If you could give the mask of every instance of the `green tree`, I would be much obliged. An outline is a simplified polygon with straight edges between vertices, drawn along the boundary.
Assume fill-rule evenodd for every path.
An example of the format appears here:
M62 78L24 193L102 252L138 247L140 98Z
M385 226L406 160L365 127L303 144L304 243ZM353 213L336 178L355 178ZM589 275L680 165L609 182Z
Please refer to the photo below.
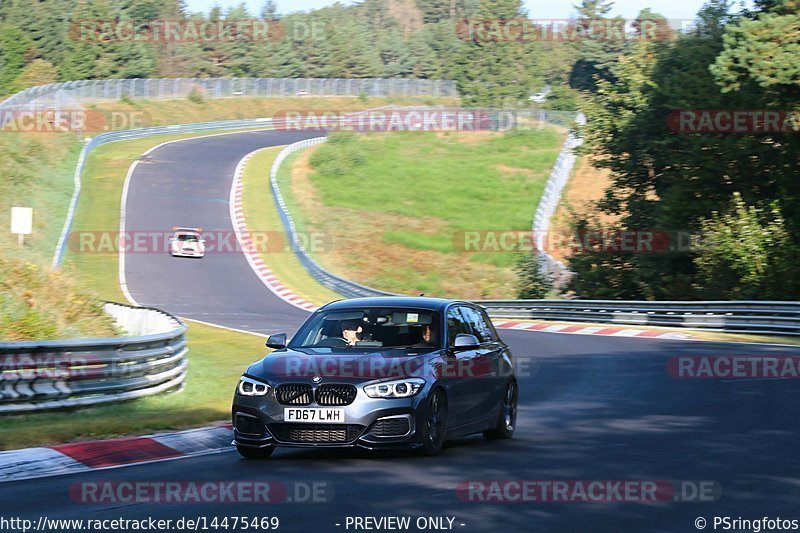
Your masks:
M606 18L612 7L613 3L600 0L584 0L580 5L574 6L578 12L577 23L570 28L571 35L575 35L578 57L574 64L569 77L570 86L575 89L587 91L596 91L597 80L615 81L612 67L617 58L627 50L628 40L618 37L625 25L624 18Z
M552 284L551 280L540 272L538 254L519 253L514 270L517 276L517 297L521 299L537 299L544 298L552 289Z
M639 42L610 69L615 81L599 80L596 95L588 99L584 107L589 117L586 151L596 153L596 164L611 171L612 182L598 208L620 219L620 230L656 231L694 233L713 212L726 212L734 191L740 191L748 205L768 205L772 200L780 198L786 227L795 244L800 226L800 186L797 179L800 146L795 133L742 133L723 135L674 130L667 118L680 110L784 108L791 99L782 98L752 82L724 93L710 69L724 48L723 39L728 24L734 22L724 1L711 1L700 13L694 32L666 42ZM578 254L571 263L584 297L601 295L603 288L579 280L624 279L626 297L653 299L691 299L700 296L702 285L692 250L664 250L658 253L608 254L601 261L589 254Z
M753 19L743 19L726 27L724 38L724 48L710 69L725 92L741 89L743 84L748 80L757 84L764 89L779 88L791 89L796 96L800 85L800 0L777 0L769 3L768 11L760 13Z
M12 90L15 92L31 87L45 85L58 81L58 72L54 65L42 59L36 59L26 66L12 84Z
M507 39L502 36L497 39L483 37L466 42L462 55L458 60L458 71L457 80L465 104L495 107L517 105L526 101L536 76L531 68L531 60L534 55L534 45L529 42ZM494 24L519 17L523 14L522 5L519 0L482 0L476 17L481 20L487 20Z
M796 249L791 240L777 202L772 202L767 209L747 205L738 191L733 197L728 211L724 213L715 212L701 223L700 247L695 259L698 271L697 281L699 293L704 297L714 299L784 299L796 293L798 284L793 275L794 267L792 259L797 259Z
M0 24L0 94L9 94L13 89L13 82L21 73L26 63L26 56L30 53L32 46L31 42L18 28L5 24Z
M274 0L266 0L262 8L260 15L263 20L274 21L279 19L277 4Z

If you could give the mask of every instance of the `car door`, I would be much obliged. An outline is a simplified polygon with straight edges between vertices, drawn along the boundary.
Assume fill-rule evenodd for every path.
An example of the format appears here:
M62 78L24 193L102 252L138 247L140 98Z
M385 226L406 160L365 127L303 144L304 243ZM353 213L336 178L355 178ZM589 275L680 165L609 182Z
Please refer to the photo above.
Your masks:
M442 370L442 378L448 389L448 422L451 429L471 422L470 412L475 409L471 404L474 400L470 392L471 383L470 376L465 374L463 369L471 367L478 350L473 349L458 351L453 350L456 336L461 333L472 334L472 331L461 312L459 306L453 305L446 312L447 345L446 356L446 366Z
M472 362L472 370L473 376L471 389L470 408L470 418L474 420L482 419L492 414L502 395L502 379L500 379L500 371L502 352L502 346L493 329L488 321L480 310L472 306L464 305L461 310L474 335L479 339L480 347L475 352Z

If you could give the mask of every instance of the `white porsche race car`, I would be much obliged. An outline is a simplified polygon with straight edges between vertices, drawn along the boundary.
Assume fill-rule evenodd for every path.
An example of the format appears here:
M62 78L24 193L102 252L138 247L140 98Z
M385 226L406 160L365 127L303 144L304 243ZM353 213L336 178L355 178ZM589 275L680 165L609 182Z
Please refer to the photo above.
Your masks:
M205 245L204 241L201 237L202 228L193 228L173 227L173 235L170 239L170 254L174 257L184 257L203 258L205 251Z

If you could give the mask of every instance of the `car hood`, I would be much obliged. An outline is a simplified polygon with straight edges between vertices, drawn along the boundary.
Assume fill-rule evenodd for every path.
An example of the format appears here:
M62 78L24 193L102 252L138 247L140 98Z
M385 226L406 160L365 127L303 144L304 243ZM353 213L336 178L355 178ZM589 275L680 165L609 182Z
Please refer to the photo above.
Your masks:
M354 353L348 350L324 350L326 352L283 349L274 351L250 366L246 373L250 376L274 383L304 383L335 382L356 383L406 377L429 377L435 375L438 367L442 362L443 351L439 350L428 351L400 350L384 350Z

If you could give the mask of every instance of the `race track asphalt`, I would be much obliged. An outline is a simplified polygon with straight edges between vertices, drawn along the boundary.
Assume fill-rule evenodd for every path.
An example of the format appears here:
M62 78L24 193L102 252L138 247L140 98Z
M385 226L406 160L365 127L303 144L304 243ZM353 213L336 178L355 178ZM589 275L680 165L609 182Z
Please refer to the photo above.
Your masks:
M373 454L355 451L278 450L269 461L242 461L234 450L218 454L59 477L0 484L2 516L65 518L182 518L238 516L278 516L282 522L279 531L355 531L345 527L347 516L452 516L455 531L660 532L696 531L695 518L704 517L710 524L714 516L800 518L800 464L796 458L800 433L798 380L677 380L666 371L670 357L684 355L800 356L800 348L722 343L572 335L505 330L500 332L520 362L520 409L517 433L511 441L488 441L479 436L451 443L438 458L421 458L398 452ZM232 171L241 157L257 147L290 142L282 133L264 131L175 143L155 151L132 178L128 213L129 227L150 230L182 224L230 230L227 201ZM306 314L274 297L254 276L240 253L194 261L145 254L132 257L127 266L129 289L141 304L159 306L183 316L256 331L294 330ZM632 480L709 481L722 489L718 501L641 503L488 503L464 501L455 492L461 481L494 480ZM331 501L264 504L223 504L79 503L68 492L82 482L102 480L129 481L276 481L288 484L321 482L333 488Z
M317 133L274 131L261 131L239 134L214 136L165 145L143 157L130 178L126 214L126 233L140 235L169 232L173 226L200 227L214 237L207 244L216 245L220 253L208 253L203 259L175 258L159 249L153 252L148 245L137 249L137 253L126 253L126 278L129 292L139 304L167 310L180 316L260 333L292 332L308 313L286 303L268 290L251 269L244 255L238 250L228 207L231 184L236 166L243 157L258 148L283 145L321 135ZM269 201L268 168L264 170L264 201Z

